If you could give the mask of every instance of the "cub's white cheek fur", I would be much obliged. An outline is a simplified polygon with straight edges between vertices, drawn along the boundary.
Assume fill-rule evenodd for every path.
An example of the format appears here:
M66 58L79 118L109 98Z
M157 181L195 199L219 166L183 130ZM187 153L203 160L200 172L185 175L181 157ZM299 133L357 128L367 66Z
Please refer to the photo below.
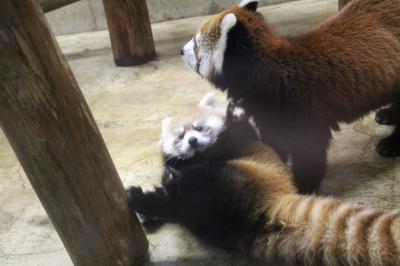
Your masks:
M186 142L185 139L182 143L182 145L180 147L180 151L183 155L184 153L186 156L189 151L191 147L190 146L187 140Z
M174 144L174 138L170 136L166 136L165 135L164 140L161 144L162 151L166 154L171 155L177 156L177 152L175 148L173 142Z
M224 123L222 119L217 116L213 115L214 116L210 116L207 121L207 125L211 128L212 132L213 135L216 136L221 132L224 126Z

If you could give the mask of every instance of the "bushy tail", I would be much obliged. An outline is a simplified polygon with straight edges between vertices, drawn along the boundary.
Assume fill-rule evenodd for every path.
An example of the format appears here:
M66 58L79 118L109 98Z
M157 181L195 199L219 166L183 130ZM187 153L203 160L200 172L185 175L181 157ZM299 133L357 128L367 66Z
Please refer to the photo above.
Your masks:
M360 206L340 202L332 199L312 196L287 195L279 198L269 212L271 224L267 228L276 228L257 241L254 246L255 255L270 260L279 259L295 265L334 265L391 266L400 265L400 211L392 212L370 209Z

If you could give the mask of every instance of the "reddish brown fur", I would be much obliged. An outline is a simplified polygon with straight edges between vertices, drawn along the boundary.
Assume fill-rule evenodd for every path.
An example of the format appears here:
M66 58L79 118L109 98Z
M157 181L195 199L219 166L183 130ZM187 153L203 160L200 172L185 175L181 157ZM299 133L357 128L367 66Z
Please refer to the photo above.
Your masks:
M258 258L264 259L269 262L276 260L281 262L285 261L294 265L330 265L391 266L400 265L400 212L394 212L371 209L367 207L341 202L331 198L312 196L304 196L297 194L291 180L291 175L287 168L272 149L260 143L258 143L243 151L243 156L227 162L229 169L235 169L253 189L252 196L257 198L257 207L252 205L254 216L265 215L267 223L265 226L266 232L259 235L253 246L253 254Z
M271 221L267 226L283 227L278 232L265 235L260 235L253 248L255 256L264 258L268 261L275 260L281 260L298 265L361 265L366 266L385 265L399 265L400 259L399 247L400 243L393 231L393 222L397 223L395 230L400 230L398 223L400 219L400 212L394 213L373 210L320 197L308 197L291 194L287 194L273 201L269 201L268 216ZM304 201L308 201L305 209L299 208ZM312 215L313 219L308 218L307 211ZM322 205L319 210L316 203ZM362 213L371 212L367 215L362 215Z
M356 117L387 102L389 97L399 90L400 82L400 0L382 1L381 7L375 7L372 13L365 13L363 6L371 5L381 1L374 0L372 1L356 1L351 5L347 6L344 10L312 30L287 38L277 35L261 16L256 17L253 12L237 7L232 7L222 12L220 17L228 13L234 13L240 22L245 25L258 51L255 69L260 69L253 73L255 79L263 79L259 75L264 75L267 61L275 57L286 62L286 67L291 68L296 67L297 75L296 82L320 82L314 86L307 86L310 91L293 91L296 101L303 101L299 105L305 112L310 113L334 124L338 121L351 121ZM331 74L329 66L324 61L324 57L340 65L340 69ZM338 117L337 109L350 112L342 117ZM342 83L333 90L326 90L333 87L332 81ZM277 74L283 74L284 69L279 69ZM389 25L382 24L386 21L391 21ZM302 73L302 68L310 68Z
M248 113L253 115L261 133L263 139L279 152L283 159L292 156L294 177L301 192L312 192L317 189L325 171L326 153L331 137L330 128L338 129L338 122L350 122L385 104L394 103L396 129L392 135L381 142L377 149L384 156L400 156L400 0L354 0L339 13L321 24L312 30L289 37L280 36L266 23L261 15L245 8L231 7L206 22L200 31L217 28L223 16L232 12L237 18L237 24L230 30L221 74L213 73L208 79L218 87L227 91L229 96L236 100L243 99L243 105Z

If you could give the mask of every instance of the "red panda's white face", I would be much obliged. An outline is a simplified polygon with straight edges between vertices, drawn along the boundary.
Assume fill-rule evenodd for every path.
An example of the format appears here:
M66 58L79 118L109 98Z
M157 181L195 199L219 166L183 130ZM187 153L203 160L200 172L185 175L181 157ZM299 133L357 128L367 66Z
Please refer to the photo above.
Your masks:
M162 123L162 131L160 143L160 147L167 160L176 158L181 159L187 159L191 158L197 154L204 151L210 146L214 144L225 127L225 122L226 106L220 106L215 98L214 94L207 94L200 102L198 106L190 110L186 113L172 117L165 118Z
M171 160L171 162L176 159L189 159L193 157L197 154L202 153L217 142L220 138L222 133L227 129L227 119L232 122L241 122L249 119L240 105L233 105L221 104L213 93L209 93L203 97L197 106L189 109L185 112L175 116L164 118L162 122L162 129L161 138L159 144L165 160Z
M213 75L221 73L224 61L224 57L227 46L228 33L237 24L237 14L242 9L254 11L257 9L258 0L243 0L238 6L229 8L205 21L190 41L183 46L181 52L183 59L188 66L204 78L208 79Z

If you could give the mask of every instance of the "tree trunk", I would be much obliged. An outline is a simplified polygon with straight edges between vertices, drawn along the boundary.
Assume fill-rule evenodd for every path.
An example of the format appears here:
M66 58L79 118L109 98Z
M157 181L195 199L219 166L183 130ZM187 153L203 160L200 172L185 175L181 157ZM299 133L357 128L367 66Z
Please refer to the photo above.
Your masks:
M32 185L57 231L75 265L134 265L146 256L148 244L138 220L129 214L124 189L99 131L75 79L52 34L49 30L39 5L31 0L0 0L0 123Z
M156 56L150 21L147 6L145 0L103 0L103 3L107 20L112 46L115 64L118 66L127 66L141 64L153 60Z

